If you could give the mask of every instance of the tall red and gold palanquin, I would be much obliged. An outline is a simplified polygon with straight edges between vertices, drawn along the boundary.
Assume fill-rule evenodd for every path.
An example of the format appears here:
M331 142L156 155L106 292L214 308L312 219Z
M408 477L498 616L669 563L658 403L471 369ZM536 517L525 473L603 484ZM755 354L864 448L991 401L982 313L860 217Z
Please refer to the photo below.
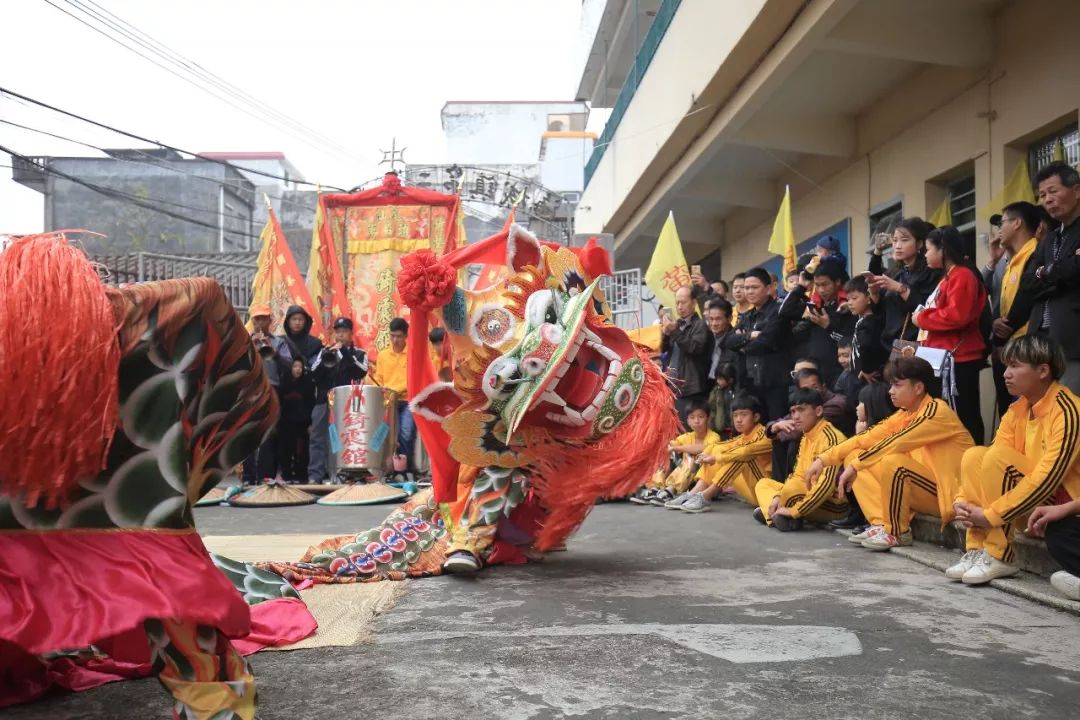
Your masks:
M388 173L380 186L356 193L320 195L318 213L322 216L321 241L325 247L344 249L346 258L345 268L346 290L355 325L355 342L376 356L378 352L389 346L389 322L396 317L408 317L409 310L401 301L396 287L401 256L417 250L429 250L439 255L455 248L463 234L457 196L402 185L396 173Z

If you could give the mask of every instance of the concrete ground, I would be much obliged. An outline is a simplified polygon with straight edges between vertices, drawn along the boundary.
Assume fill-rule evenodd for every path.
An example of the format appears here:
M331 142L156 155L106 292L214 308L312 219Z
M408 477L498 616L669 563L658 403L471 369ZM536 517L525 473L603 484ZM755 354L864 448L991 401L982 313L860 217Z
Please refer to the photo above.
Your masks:
M259 684L259 717L265 720L355 718L728 718L1074 718L1080 690L1080 620L989 587L971 588L948 583L939 572L905 559L858 549L837 534L819 531L783 535L754 523L745 505L727 500L714 512L697 516L622 503L599 506L570 545L570 551L526 567L496 568L475 578L446 577L412 581L402 602L380 619L374 645L259 654L251 659ZM387 514L386 508L198 509L197 516L203 534L347 532L369 526ZM165 718L169 700L154 679L121 683L0 712L7 719Z

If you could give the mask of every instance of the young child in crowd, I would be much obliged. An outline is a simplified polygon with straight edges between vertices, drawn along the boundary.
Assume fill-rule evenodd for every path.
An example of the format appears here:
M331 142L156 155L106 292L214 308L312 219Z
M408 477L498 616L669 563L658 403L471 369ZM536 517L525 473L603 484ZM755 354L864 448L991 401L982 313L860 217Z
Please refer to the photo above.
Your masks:
M861 275L849 280L845 287L848 310L856 319L851 355L851 371L863 384L882 379L883 368L889 359L889 351L881 341L884 330L883 319L877 312L865 278Z
M303 482L307 476L308 460L308 429L311 423L311 415L315 402L315 384L311 373L302 361L298 359L292 362L288 375L282 378L279 385L280 412L278 424L278 437L279 467L282 478L289 482Z
M708 402L710 416L709 427L725 440L733 437L737 434L733 426L732 405L736 395L737 369L733 364L727 363L722 365L717 369L716 378L716 383L710 392Z
M812 389L794 388L790 395L791 417L802 436L795 465L789 477L783 482L768 478L758 481L755 490L758 507L754 511L754 518L783 532L802 529L804 518L819 522L826 522L844 516L847 511L846 499L838 499L837 480L840 468L830 468L820 474L811 485L805 479L806 471L820 454L844 441L846 437L822 416L824 401L820 392Z
M770 473L772 444L761 421L762 413L759 401L753 396L746 393L739 393L731 404L734 428L738 434L732 439L709 444L696 460L701 469L698 474L700 478L691 490L688 498L677 507L684 512L697 513L711 510L711 501L730 487L749 502L755 502L754 490L758 481Z
M837 341L837 360L842 369L841 373L834 384L832 390L835 394L842 395L846 398L850 407L854 407L857 402L859 392L864 384L853 370L851 366L851 359L853 347L852 338L846 337Z
M708 408L703 404L695 404L689 410L687 420L690 431L676 437L669 445L669 449L676 458L676 468L661 479L657 477L628 499L638 504L649 504L664 506L671 501L680 498L680 504L689 497L688 489L698 468L694 459L703 452L706 446L720 442L720 436L708 427L709 417Z

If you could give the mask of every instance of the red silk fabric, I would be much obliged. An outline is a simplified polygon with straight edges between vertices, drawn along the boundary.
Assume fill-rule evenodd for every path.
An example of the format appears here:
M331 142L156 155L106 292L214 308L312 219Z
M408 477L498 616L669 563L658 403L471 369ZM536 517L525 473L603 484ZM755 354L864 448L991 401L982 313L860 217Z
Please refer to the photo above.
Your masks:
M0 641L8 641L33 654L96 644L100 640L140 627L147 618L172 618L216 627L229 637L245 636L251 628L249 607L225 576L213 564L198 534L194 530L177 532L137 530L0 531Z
M136 627L119 635L99 641L96 645L107 657L85 659L77 661L68 657L61 657L46 663L17 646L0 641L0 708L32 701L54 687L73 692L81 692L112 682L149 676L152 672L148 641L142 627ZM313 634L318 625L303 602L294 598L280 598L263 602L251 607L251 632L244 637L233 640L233 644L240 653L246 656L268 647L293 644Z

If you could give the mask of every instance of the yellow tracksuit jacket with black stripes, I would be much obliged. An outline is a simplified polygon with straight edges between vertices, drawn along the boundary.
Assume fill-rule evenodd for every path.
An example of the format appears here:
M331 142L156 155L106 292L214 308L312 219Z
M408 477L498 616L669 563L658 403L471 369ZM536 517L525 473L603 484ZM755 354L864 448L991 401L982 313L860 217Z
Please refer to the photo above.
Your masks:
M965 451L975 445L972 437L946 402L927 395L915 410L899 410L867 430L824 452L820 457L826 466L839 466L851 456L848 464L857 471L872 466L888 455L896 453L909 455L934 473L936 479L947 478L958 486L962 458ZM950 515L954 498L938 494L940 517L946 518Z
M806 487L806 474L813 462L823 453L835 448L845 440L845 436L830 422L822 418L809 432L804 434L799 442L799 453L795 461L795 468L787 478L785 485L793 485L801 489ZM812 488L807 488L804 497L792 507L792 517L806 517L826 504L831 505L842 502L836 498L836 479L840 474L840 467L826 467ZM842 509L832 507L828 509L837 512Z
M767 436L766 428L759 423L748 432L727 440L718 441L705 446L704 453L713 456L717 462L708 470L698 475L713 483L721 478L714 477L722 466L730 466L734 463L756 463L760 476L767 476L771 469L772 440Z
M983 510L988 521L996 528L1030 513L1037 507L1049 503L1062 486L1072 500L1080 498L1080 399L1065 386L1054 383L1040 401L1031 406L1025 398L1021 398L1011 404L1002 419L991 446L1002 446L1019 452L1034 463L1032 471L1021 478L1016 485ZM961 492L956 501L971 501Z

